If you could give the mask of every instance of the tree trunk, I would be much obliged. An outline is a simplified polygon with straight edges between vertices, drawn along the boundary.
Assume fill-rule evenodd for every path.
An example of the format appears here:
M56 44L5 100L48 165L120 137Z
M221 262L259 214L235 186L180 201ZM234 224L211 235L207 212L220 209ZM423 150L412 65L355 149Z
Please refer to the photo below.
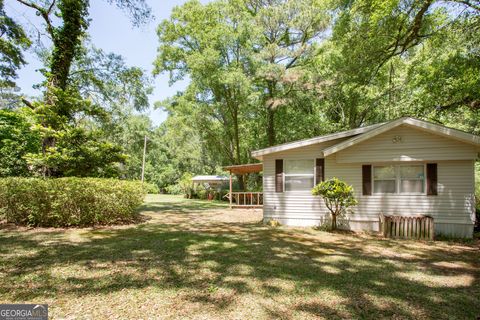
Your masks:
M237 176L237 179L239 186L240 191L245 191L245 179L244 175L239 174L235 176Z
M233 115L234 135L235 155L236 160L236 164L242 164L241 160L240 139L239 129L238 118L238 106L235 106L234 109Z
M268 145L271 146L275 145L276 138L275 129L274 117L275 111L269 106L267 109L267 131Z
M337 216L336 214L332 214L332 230L336 230L337 228Z
M61 28L58 28L52 38L54 47L52 52L51 65L50 63L51 74L48 80L52 86L64 90L67 88L71 65L76 55L81 42L81 38L88 25L86 18L88 14L89 1L85 0L62 0L58 6L60 10L63 24Z

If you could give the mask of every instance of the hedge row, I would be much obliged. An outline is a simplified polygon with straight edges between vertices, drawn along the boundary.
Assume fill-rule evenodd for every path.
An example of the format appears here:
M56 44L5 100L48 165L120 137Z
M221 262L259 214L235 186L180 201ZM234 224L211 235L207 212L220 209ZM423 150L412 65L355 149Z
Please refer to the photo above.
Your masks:
M51 227L87 226L132 222L138 217L137 207L142 204L145 194L141 183L111 179L87 178L65 178L51 179L29 178L2 178L0 182L0 212L7 221L20 225Z

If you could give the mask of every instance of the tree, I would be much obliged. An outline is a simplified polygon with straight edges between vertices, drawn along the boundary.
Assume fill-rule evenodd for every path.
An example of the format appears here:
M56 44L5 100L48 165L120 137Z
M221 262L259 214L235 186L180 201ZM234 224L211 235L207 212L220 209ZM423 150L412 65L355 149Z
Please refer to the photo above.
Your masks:
M293 105L295 94L303 89L302 84L307 78L303 76L301 67L307 64L322 33L326 29L328 18L318 2L309 0L295 1L262 1L222 0L203 5L196 1L190 1L180 7L175 8L170 18L159 25L158 34L160 42L159 53L155 61L155 73L169 73L171 82L178 81L188 76L191 82L187 89L162 105L166 108L194 119L194 125L203 139L209 141L206 145L211 155L220 154L222 164L241 164L249 161L251 149L274 144L277 139L276 126L288 125L288 129L298 127L284 111L280 120L274 118L283 105ZM244 181L239 177L240 185Z
M353 187L340 180L336 178L333 178L322 182L316 185L312 190L312 195L316 195L321 196L324 200L326 206L329 210L331 214L332 220L331 226L332 230L336 230L337 226L337 218L345 213L348 208L357 204L357 201L354 196Z
M364 0L349 2L340 0L333 2L333 21L332 36L320 49L314 69L332 84L326 88L326 110L333 121L340 122L342 127L353 128L368 123L383 121L405 115L410 115L438 121L440 117L432 111L442 106L451 110L455 108L474 108L479 99L471 91L478 92L475 68L478 48L479 7L476 1L444 1ZM465 84L462 89L460 85L446 95L444 91L431 90L432 86L442 88L449 85L448 77L455 78L454 82ZM456 59L445 60L454 52L458 52ZM437 73L435 77L424 77L432 71ZM421 65L425 66L425 72L418 72ZM426 90L419 89L418 84L422 84ZM442 68L447 72L440 74ZM435 44L435 51L430 49Z
M49 152L44 155L39 153L29 154L26 157L33 170L39 170L44 167L50 168L52 172L61 172L63 176L90 177L118 177L120 173L120 167L117 165L124 162L126 157L123 153L123 149L118 145L112 143L102 138L102 132L98 131L87 131L80 128L68 128L70 129L57 132L54 137L56 141L55 152Z
M221 155L225 164L242 164L249 158L245 148L245 136L241 134L245 127L245 115L248 111L253 97L247 67L250 63L249 26L245 17L246 13L238 10L226 1L219 1L203 5L196 1L190 1L182 6L174 9L170 19L159 24L158 33L160 41L159 53L155 62L155 74L169 72L171 82L178 81L188 75L191 81L186 91L162 105L178 114L188 114L195 122L195 126L202 136L210 142L209 146Z
M407 66L406 91L412 93L405 97L404 104L417 117L427 116L447 125L452 125L460 129L475 133L480 133L480 79L480 55L478 49L480 45L480 37L470 30L480 27L480 16L474 18L470 17L452 23L424 42L423 46L411 58Z
M217 146L209 140L207 134L198 129L197 123L198 119L186 110L179 109L174 106L170 105L166 109L168 112L168 118L155 130L154 135L153 146L147 158L156 170L152 170L161 188L165 188L170 185L176 184L184 172L198 174L217 174L221 171L220 167L224 159L222 154L218 152Z
M85 40L71 68L70 77L71 86L77 88L80 95L85 99L91 100L93 104L99 106L113 116L123 113L128 113L134 110L139 112L144 111L149 107L149 101L148 97L152 92L151 78L147 76L143 70L137 67L132 67L127 65L123 57L114 53L107 53L91 44L89 40Z
M6 14L4 10L4 0L0 0L0 89L6 87L14 87L14 80L17 76L16 72L20 67L26 63L22 51L29 47L31 44L22 27Z
M88 117L104 118L106 115L101 106L83 100L80 85L85 84L82 80L93 73L77 69L76 78L72 76L72 66L76 65L81 66L81 60L86 61L81 41L87 36L89 0L62 0L40 1L16 0L20 3L35 10L38 15L43 19L45 29L52 43L52 49L46 56L46 63L43 101L33 103L26 101L27 105L32 108L41 127L42 143L42 154L32 157L32 162L43 165L42 172L44 176L60 176L68 173L62 170L70 167L65 162L63 166L55 163L54 167L49 167L53 159L68 161L69 157L65 157L60 154L56 154L58 150L66 151L68 141L77 141L78 137L82 142L97 135L78 125L79 120ZM151 12L143 0L111 0L110 2L129 12L137 24L149 18ZM63 136L74 138L64 140L61 148L57 148L57 139ZM103 163L108 166L107 160L118 159L119 155L94 163ZM97 140L94 150L105 146L101 141ZM86 149L76 149L73 144L72 152L86 151ZM94 79L90 78L91 84L95 84ZM114 151L108 147L104 151ZM106 156L109 152L99 152ZM81 134L79 130L85 130Z
M247 10L251 15L251 24L254 31L251 42L254 49L254 76L261 102L265 108L266 114L266 134L268 147L276 144L276 126L275 115L278 109L291 103L298 83L304 80L302 67L310 63L315 51L316 46L322 38L329 24L329 18L321 1L313 0L253 0L241 2L241 10Z
M15 111L7 110L0 110L0 177L13 176L27 176L31 175L26 158L29 153L35 153L39 151L41 140L39 134L30 128L34 125L24 109Z

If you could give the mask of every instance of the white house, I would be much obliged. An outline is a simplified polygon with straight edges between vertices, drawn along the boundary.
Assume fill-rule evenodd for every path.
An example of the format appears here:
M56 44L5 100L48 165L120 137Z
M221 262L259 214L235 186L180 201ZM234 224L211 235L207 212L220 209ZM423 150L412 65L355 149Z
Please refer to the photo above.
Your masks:
M401 118L393 121L275 146L252 152L252 156L263 162L263 210L264 220L275 219L286 225L305 226L319 225L329 214L321 199L310 194L314 185L325 179L336 177L353 186L358 204L343 222L353 230L379 230L379 215L429 215L434 218L435 233L465 237L472 237L475 218L474 191L474 167L480 151L480 137L454 129L411 118Z

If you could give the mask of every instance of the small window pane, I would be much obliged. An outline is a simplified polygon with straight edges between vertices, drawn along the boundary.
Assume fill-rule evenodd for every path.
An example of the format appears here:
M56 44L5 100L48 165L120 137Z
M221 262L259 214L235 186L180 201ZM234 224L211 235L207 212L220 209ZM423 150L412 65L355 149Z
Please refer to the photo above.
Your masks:
M375 180L374 183L374 193L395 193L395 189L396 181L394 180Z
M417 166L401 166L400 169L400 174L402 179L424 179L424 166L420 165L415 165Z
M394 179L396 178L395 173L395 167L393 166L384 166L382 167L374 167L374 180L381 180Z
M312 177L306 176L285 176L285 190L288 191L310 190L313 188L314 180L313 175Z
M400 192L405 193L423 193L424 191L424 181L422 180L402 180L400 184Z
M285 165L285 174L312 174L313 176L314 170L314 165L313 160L286 160Z

